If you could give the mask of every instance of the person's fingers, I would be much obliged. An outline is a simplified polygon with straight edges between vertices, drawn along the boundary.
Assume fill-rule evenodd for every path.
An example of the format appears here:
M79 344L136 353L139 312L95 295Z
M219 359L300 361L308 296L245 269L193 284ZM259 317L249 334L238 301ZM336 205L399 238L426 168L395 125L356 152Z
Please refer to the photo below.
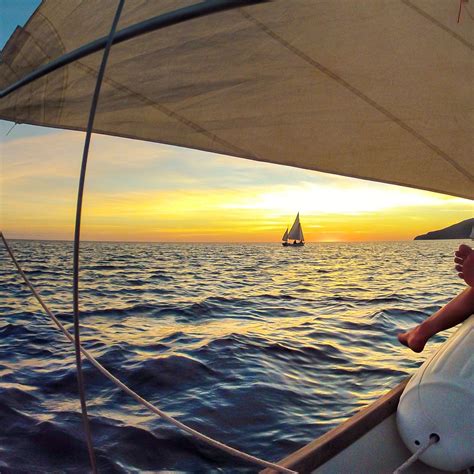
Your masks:
M459 257L455 257L454 260L455 263L463 263L464 261L464 259Z
M464 277L463 273L458 273L458 277L462 279L464 279Z
M462 265L456 265L455 268L455 270L461 273L462 273L463 268Z

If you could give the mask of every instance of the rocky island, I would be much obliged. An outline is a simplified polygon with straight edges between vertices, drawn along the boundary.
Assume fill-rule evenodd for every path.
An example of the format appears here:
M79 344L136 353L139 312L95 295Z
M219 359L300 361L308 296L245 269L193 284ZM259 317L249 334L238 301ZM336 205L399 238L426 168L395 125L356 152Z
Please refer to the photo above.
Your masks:
M414 240L427 240L450 239L461 239L474 238L474 218L470 218L472 219L467 219L458 223L439 230L432 231L422 235L416 236Z

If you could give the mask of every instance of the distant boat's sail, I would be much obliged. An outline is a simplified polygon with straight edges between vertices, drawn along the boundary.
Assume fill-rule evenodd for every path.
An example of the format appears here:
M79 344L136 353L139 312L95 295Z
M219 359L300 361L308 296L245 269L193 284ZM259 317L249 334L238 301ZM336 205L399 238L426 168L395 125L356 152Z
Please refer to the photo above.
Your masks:
M287 241L288 239L288 227L285 231L285 232L282 238L282 241Z
M473 225L471 230L470 237L470 238L474 240L474 225Z
M288 239L293 240L303 241L304 240L302 228L299 219L299 212L292 226L288 235Z

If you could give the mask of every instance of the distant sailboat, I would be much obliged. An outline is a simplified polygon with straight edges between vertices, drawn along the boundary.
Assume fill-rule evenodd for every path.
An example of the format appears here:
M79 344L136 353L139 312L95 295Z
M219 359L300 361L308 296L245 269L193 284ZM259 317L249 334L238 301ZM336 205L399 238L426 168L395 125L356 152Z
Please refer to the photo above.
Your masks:
M474 240L474 224L473 224L470 235L470 237L469 235L470 239Z
M294 222L289 232L287 228L282 238L282 246L304 246L304 237L301 224L299 220L299 213L298 213ZM293 243L289 243L288 240L293 240Z

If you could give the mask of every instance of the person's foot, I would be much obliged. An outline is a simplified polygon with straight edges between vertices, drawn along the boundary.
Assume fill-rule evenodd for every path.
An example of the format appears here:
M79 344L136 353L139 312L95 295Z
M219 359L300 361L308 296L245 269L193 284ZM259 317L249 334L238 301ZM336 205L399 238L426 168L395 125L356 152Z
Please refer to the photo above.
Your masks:
M404 333L401 333L397 335L399 342L406 346L412 350L417 353L422 352L429 338L424 335L420 325Z
M470 247L464 244L463 243L455 253L455 258L454 260L457 265L455 267L456 271L458 271L458 276L464 280L468 285L474 288L474 250Z

